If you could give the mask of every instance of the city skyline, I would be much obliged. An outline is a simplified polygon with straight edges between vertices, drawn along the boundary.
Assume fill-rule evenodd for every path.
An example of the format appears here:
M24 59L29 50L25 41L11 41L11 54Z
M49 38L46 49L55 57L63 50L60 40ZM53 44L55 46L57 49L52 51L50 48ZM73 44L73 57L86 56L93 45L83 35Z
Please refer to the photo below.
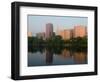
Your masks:
M88 18L86 17L77 17L59 16L36 16L28 15L28 28L27 32L28 44L27 49L28 47L28 66L42 66L59 65L70 65L83 64L87 64L88 58L87 60L88 54L88 28Z
M54 32L53 29L53 24L51 23L47 23L45 26L45 32L40 32L35 34L37 35L35 37L39 38L38 39L42 38L44 40L51 38L54 36L61 36L63 40L68 40L74 38L80 37L84 37L87 36L87 30L86 26L83 26L79 25L72 27L74 28L68 29L57 30L57 32ZM28 32L28 37L32 37L32 35L33 37L32 32Z
M87 28L88 22L87 23L88 19L87 17L77 17L63 16L46 16L32 15L28 15L28 32L32 32L32 35L35 36L36 36L36 33L43 32L45 32L45 25L48 23L52 23L53 25L53 31L56 33L58 29L62 30L63 29L72 29L74 26L79 25L86 26Z

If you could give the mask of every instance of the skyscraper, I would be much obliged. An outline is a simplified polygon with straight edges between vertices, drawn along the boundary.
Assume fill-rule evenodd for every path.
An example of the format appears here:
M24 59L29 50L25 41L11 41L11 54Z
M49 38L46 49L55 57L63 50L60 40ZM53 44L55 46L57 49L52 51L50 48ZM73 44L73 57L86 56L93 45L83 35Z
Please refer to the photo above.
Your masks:
M46 39L47 39L53 36L53 24L51 23L47 23L46 26Z
M81 37L87 36L86 35L86 27L84 26L78 25L80 26L74 26L73 35L74 33L74 38Z

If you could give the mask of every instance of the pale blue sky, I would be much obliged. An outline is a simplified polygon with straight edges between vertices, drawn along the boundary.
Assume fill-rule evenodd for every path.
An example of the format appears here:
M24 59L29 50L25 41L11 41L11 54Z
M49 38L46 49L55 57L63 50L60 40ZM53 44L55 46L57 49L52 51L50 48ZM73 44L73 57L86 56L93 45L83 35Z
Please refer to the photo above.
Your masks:
M45 16L41 15L28 15L28 21L27 19L28 23L28 31L31 31L33 34L34 35L39 32L45 32L46 24L48 23L52 23L53 25L53 29L55 33L57 30L57 28L62 29L70 29L74 27L76 25L82 25L87 26L88 24L88 18L86 17L78 17L72 16L74 17L68 16L47 16L43 15Z

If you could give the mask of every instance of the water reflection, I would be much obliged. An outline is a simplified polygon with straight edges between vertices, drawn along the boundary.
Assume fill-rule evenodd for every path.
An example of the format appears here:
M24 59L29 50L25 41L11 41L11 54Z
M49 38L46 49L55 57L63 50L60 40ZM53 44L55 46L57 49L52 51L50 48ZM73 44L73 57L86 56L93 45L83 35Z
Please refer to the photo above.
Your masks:
M52 64L53 60L53 52L50 50L45 49L46 60L46 64L49 64L47 65Z
M29 48L28 59L28 66L40 66L55 65L67 65L82 64L87 64L87 51L85 50L79 50L64 48L31 48L30 50Z
M87 59L87 56L85 52L84 53L82 52L75 52L73 56L73 58L75 62L75 63L80 64L78 63L82 64L80 63L85 63Z
M71 52L69 50L66 49L62 50L62 54L61 52L62 55L61 56L65 59L67 59L71 57Z

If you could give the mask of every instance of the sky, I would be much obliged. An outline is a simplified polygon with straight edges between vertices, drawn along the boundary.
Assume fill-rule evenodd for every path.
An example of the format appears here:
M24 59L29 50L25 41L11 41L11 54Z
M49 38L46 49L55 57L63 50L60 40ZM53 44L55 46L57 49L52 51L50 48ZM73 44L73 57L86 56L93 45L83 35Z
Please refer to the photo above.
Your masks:
M71 29L76 25L82 25L87 27L88 23L88 18L86 17L78 17L72 16L74 17L70 16L52 16L38 15L28 15L27 24L28 22L28 30L30 33L31 31L34 36L35 34L41 32L45 32L46 24L48 23L52 23L53 24L53 28L54 32L56 32L58 28L59 29Z

